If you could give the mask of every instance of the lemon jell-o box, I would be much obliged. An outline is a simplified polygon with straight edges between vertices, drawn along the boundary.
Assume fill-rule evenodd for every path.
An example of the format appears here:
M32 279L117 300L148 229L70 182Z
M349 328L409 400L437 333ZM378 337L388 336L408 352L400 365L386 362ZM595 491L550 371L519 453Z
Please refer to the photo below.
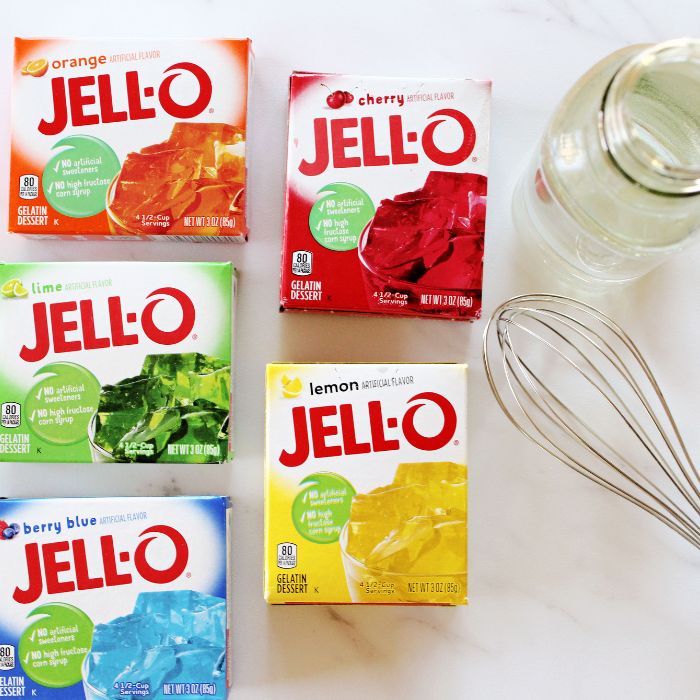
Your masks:
M233 275L231 263L22 263L0 264L0 462L133 462L216 463L225 461L230 454L231 346Z
M465 604L467 600L467 366L462 364L272 364L267 366L264 596L269 603Z
M12 86L12 122L9 212L10 232L36 235L132 238L243 241L247 237L246 201L248 85L251 68L251 45L248 39L112 39L16 38Z

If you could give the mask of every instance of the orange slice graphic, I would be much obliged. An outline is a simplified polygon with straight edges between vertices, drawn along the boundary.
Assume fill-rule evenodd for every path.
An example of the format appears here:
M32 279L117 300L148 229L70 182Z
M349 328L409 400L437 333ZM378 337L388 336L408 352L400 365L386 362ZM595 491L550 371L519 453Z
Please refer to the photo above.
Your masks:
M20 70L23 75L30 75L34 77L42 77L47 71L49 65L47 59L42 58L30 61Z

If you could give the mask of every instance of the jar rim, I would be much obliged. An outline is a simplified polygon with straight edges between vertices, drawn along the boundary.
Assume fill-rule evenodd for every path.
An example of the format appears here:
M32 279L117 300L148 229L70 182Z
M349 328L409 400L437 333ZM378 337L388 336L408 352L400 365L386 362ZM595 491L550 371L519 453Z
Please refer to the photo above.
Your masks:
M647 47L626 61L614 74L603 97L600 120L601 139L612 160L627 178L653 192L664 195L688 196L700 193L700 158L697 163L682 164L670 161L638 136L638 128L631 116L626 98L631 94L646 74L663 66L680 62L696 64L700 85L700 40L691 38L681 38Z

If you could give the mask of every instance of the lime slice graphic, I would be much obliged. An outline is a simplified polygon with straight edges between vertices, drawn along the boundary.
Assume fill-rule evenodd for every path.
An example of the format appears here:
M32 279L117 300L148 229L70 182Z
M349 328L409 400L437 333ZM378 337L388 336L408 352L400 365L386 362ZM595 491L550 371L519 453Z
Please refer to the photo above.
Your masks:
M27 297L29 293L27 289L19 281L15 283L13 290L14 296L18 298L22 298Z
M0 291L2 295L6 297L11 298L15 296L15 286L19 283L21 287L21 284L19 280L15 279L11 279L6 282L0 287Z

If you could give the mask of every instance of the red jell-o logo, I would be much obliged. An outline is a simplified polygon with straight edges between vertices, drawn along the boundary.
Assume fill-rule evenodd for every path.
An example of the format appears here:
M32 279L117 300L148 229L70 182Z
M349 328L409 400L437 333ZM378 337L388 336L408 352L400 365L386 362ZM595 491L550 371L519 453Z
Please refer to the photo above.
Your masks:
M420 150L409 146L420 139L416 131L405 131L403 117L397 114L388 116L386 122L372 116L357 118L316 118L313 123L314 145L314 160L303 159L297 168L303 176L317 176L323 173L331 164L333 168L355 168L371 166L405 165L418 163ZM472 153L476 140L476 133L472 121L461 111L445 107L432 113L420 137L421 152L433 163L446 167L455 166L465 161ZM436 144L435 131L446 120L453 121L461 130L462 136L461 143L452 151L443 150ZM375 130L388 128L390 148L385 153L379 152L377 145L379 141ZM362 155L355 155L359 146Z
M381 401L370 401L366 407L370 429L369 436L362 436L358 434L355 412L356 408L353 404L347 404L312 407L296 406L292 409L292 418L295 440L294 451L283 450L278 459L284 467L299 467L313 454L314 459L335 458L339 456L401 450L401 437L414 448L426 451L440 450L452 440L457 426L457 415L454 407L446 397L435 392L422 392L408 399L409 406L401 420L400 431L397 417L384 417ZM416 426L415 418L418 411L428 403L440 410L442 417L441 429L434 435L423 435Z
M21 359L27 362L37 362L43 360L52 350L56 354L139 344L139 333L127 331L128 326L140 323L140 328L148 339L161 345L172 345L182 342L192 332L196 318L196 311L192 299L181 290L171 287L158 288L146 297L151 300L146 304L139 318L135 312L123 312L121 297L115 296L107 298L105 312L109 320L110 334L102 337L96 332L95 308L92 300L68 301L49 304L42 302L34 303L33 308L35 338L33 346L23 345L19 353ZM159 328L154 319L155 307L165 299L176 302L180 307L181 319L176 328L167 330ZM72 337L77 330L81 332L81 339Z
M132 560L132 553L128 551L116 551L113 535L105 535L100 538L100 562L89 562L85 539L69 541L46 542L40 545L34 541L25 546L27 584L25 588L16 586L12 598L19 604L30 604L36 602L44 593L48 595L64 594L69 592L132 584L134 572L147 582L160 585L172 583L184 572L189 560L189 547L184 537L177 529L164 525L157 525L148 528L141 533L141 538L150 534L137 545L133 555L133 571L129 571L125 565ZM149 562L149 546L159 535L169 539L175 550L174 562L164 569L158 569Z
M117 97L117 89L110 74L89 75L66 78L61 76L52 78L51 83L53 113L51 121L45 118L40 121L38 127L39 132L48 136L54 136L62 132L69 124L76 128L103 123L112 123L156 118L157 114L155 107L149 105L156 94L153 86L141 86L138 70L126 72L124 86L118 86L124 92ZM187 61L176 63L168 67L163 73L177 72L166 76L158 87L157 102L166 113L177 119L193 119L205 110L212 98L212 81L207 72L199 65ZM198 90L191 102L182 104L176 101L172 93L173 82L184 73L188 73L196 79Z

